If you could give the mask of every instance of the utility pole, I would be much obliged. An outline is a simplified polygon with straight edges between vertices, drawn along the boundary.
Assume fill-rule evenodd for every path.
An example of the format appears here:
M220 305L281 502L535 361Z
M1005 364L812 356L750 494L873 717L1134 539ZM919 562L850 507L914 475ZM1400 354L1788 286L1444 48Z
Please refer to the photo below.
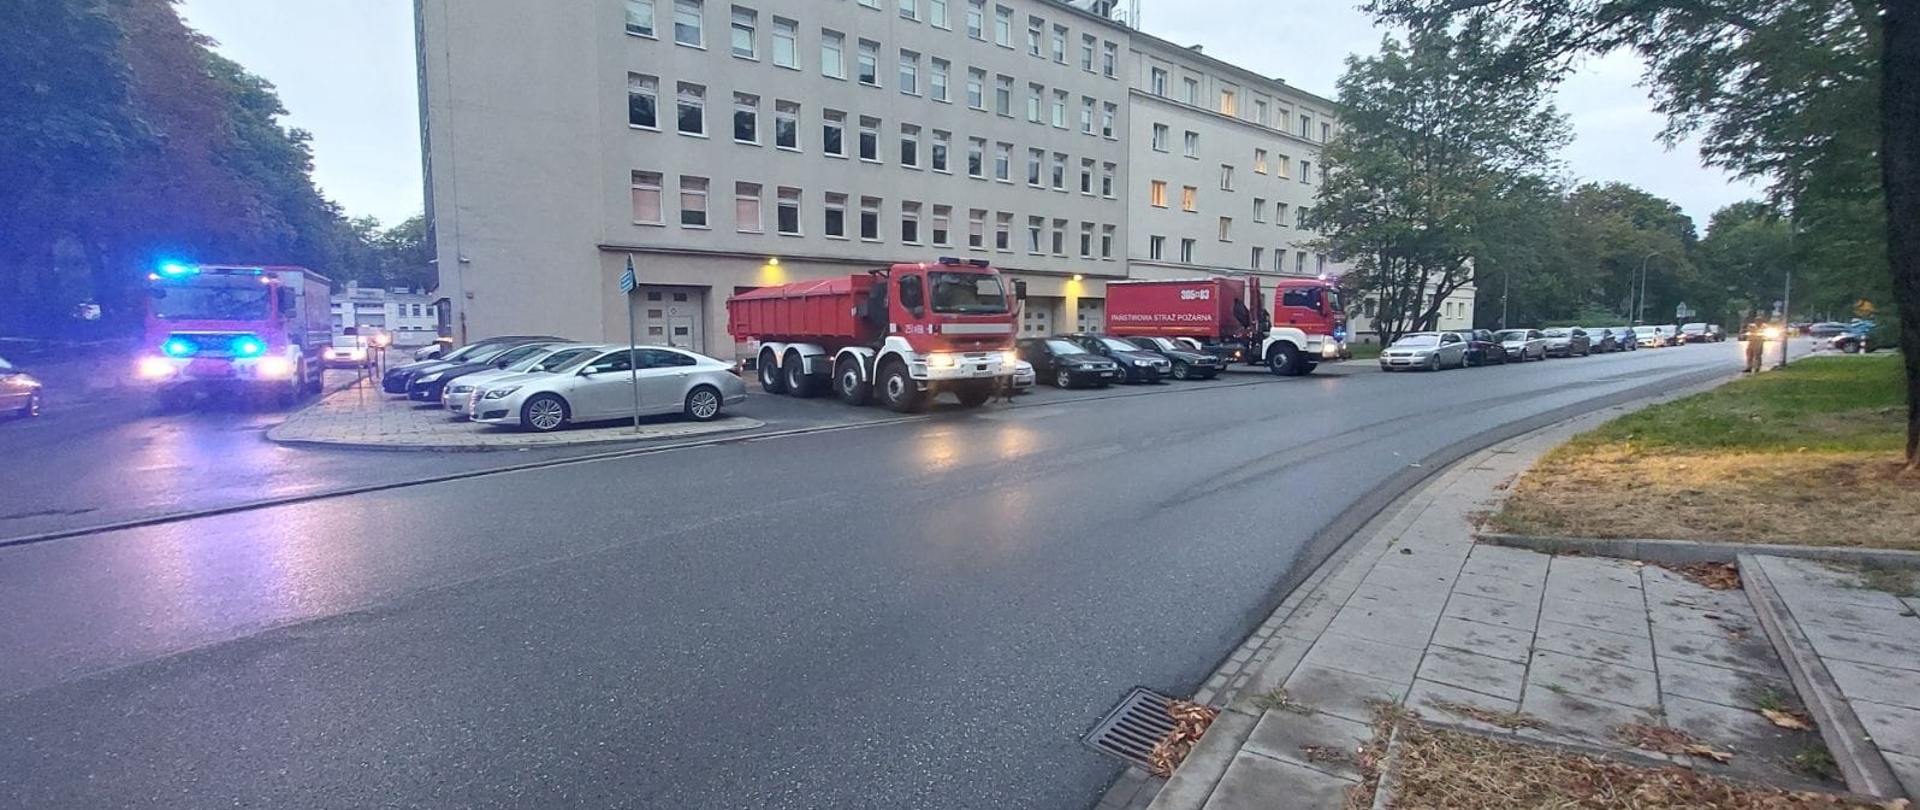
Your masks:
M1640 281L1638 297L1638 306L1636 307L1634 325L1644 324L1644 312L1646 307L1645 290L1648 268L1648 264L1653 257L1661 255L1659 251L1653 251L1643 258L1642 266L1640 272Z
M1508 322L1510 283L1510 279L1511 267L1503 268L1503 277L1502 306L1499 324L1501 329L1503 330L1508 328Z
M1788 352L1792 335L1790 326L1791 320L1791 271L1786 274L1782 311L1781 368L1788 363Z

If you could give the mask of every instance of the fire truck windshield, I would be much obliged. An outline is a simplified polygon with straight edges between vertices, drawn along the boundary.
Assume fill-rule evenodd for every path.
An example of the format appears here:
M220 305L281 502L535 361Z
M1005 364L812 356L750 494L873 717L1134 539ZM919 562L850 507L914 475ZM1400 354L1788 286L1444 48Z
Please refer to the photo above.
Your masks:
M157 318L171 320L263 320L269 316L270 289L253 277L230 282L201 279L191 284L159 284L153 289L152 313Z
M927 273L932 286L931 305L934 312L950 314L998 314L1008 312L1007 298L1000 278L993 274L935 271Z

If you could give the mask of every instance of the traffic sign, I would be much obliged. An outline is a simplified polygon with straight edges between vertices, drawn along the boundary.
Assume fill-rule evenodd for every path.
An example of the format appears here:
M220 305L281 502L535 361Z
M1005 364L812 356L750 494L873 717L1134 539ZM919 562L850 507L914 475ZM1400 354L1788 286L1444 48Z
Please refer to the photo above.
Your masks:
M1687 306L1683 301L1676 306L1675 313L1676 319L1685 319L1694 315L1695 311Z
M620 289L623 294L631 294L636 286L636 275L629 261L629 266L623 273L620 278L619 283Z
M1855 304L1853 309L1855 316L1862 319L1871 318L1876 310L1873 304L1870 300L1862 299Z

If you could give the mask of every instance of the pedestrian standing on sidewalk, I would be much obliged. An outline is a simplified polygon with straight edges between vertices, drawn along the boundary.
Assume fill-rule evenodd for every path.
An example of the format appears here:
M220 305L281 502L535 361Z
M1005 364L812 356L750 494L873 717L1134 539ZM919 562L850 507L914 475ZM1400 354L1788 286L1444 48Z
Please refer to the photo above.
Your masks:
M1756 373L1760 371L1763 363L1765 347L1765 326L1759 319L1755 319L1746 330L1748 337L1745 348L1745 373Z

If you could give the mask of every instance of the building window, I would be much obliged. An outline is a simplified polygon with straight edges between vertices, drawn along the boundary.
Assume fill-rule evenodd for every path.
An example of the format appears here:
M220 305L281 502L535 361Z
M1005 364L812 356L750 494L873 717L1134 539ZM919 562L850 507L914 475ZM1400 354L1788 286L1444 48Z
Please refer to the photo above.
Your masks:
M1307 226L1307 222L1311 209L1307 206L1301 206L1296 213L1296 227L1304 230Z
M783 101L776 101L775 116L775 143L777 148L794 150L798 150L799 105L793 102Z
M1162 180L1152 180L1150 183L1150 204L1156 207L1163 208L1167 207L1167 183Z
M635 172L631 173L631 205L634 224L663 225L662 194L662 175L655 172Z
M1012 144L999 141L996 145L995 156L995 179L1004 182L1010 182L1010 159Z
M1091 196L1094 192L1093 185L1094 167L1096 162L1092 159L1083 159L1081 163L1080 176L1080 193Z
M1320 274L1324 275L1326 270L1327 258L1326 254L1316 254L1316 272ZM1464 302L1455 302L1458 309L1457 314L1464 314Z
M749 59L757 59L755 39L755 32L757 25L757 12L734 5L731 12L731 47L734 56Z
M1037 255L1043 253L1045 218L1038 216L1028 216L1028 232L1027 249L1029 253Z
M1091 35L1082 35L1080 67L1085 71L1092 73L1095 69L1094 63L1097 39Z
M879 87L878 76L878 53L879 43L868 40L860 39L857 44L856 70L858 82L870 86Z
M1080 119L1080 129L1083 134L1090 135L1094 134L1094 113L1096 102L1092 97L1083 96L1081 100Z
M704 136L706 132L704 120L704 102L705 90L703 86L679 82L677 90L677 115L678 131L682 134Z
M823 230L826 236L833 238L846 238L846 208L847 198L845 194L828 192L825 197Z
M1027 28L1028 48L1030 55L1037 57L1042 56L1042 43L1045 25L1043 20L1036 16L1029 16Z
M1050 234L1050 243L1051 251L1054 255L1063 256L1067 255L1065 242L1068 225L1068 221L1064 219L1053 219Z
M945 131L935 130L932 136L932 144L930 148L930 159L931 167L934 171L943 172L949 172L949 146L951 138L951 134Z
M1183 238L1180 242L1180 252L1179 261L1186 263L1192 263L1194 260L1196 240L1189 238Z
M824 76L837 79L844 79L844 35L837 32L823 29L821 40L821 69Z
M901 241L906 244L920 244L920 230L921 202L902 202L901 235Z
M1253 221L1257 223L1264 223L1266 220L1266 199L1256 197L1253 200Z
M1113 250L1116 234L1116 225L1104 225L1101 230L1100 245L1100 258L1108 260L1113 259Z
M1056 153L1052 154L1051 171L1051 185L1053 189L1061 191L1066 190L1065 179L1067 156L1063 153Z
M909 95L919 95L919 84L918 79L920 54L911 51L901 50L899 59L898 72L901 93Z
M1275 171L1275 177L1282 179L1289 179L1291 175L1291 160L1289 155L1281 154L1276 156Z
M1102 74L1109 79L1117 77L1117 44L1113 42L1103 42L1102 49Z
M1282 202L1276 202L1274 205L1274 221L1276 224L1284 227L1287 221L1289 209L1289 204Z
M1079 254L1081 258L1093 258L1094 240L1094 223L1082 221L1080 225L1079 248Z
M1062 90L1054 90L1051 107L1051 122L1053 127L1064 129L1068 126L1067 121L1067 110L1069 94Z
M969 108L977 110L984 110L984 92L985 72L979 69L969 68L968 73L966 90L967 96L967 104Z
M1101 123L1101 133L1103 137L1112 139L1117 137L1116 132L1117 104L1113 103L1103 103Z
M844 142L844 132L846 121L846 113L832 110L825 110L822 115L823 120L822 129L822 152L827 155L838 157L846 157Z
M1153 235L1149 237L1149 259L1157 261L1164 260L1164 250L1166 237L1159 235Z
M1166 69L1155 67L1150 70L1150 91L1152 95L1163 98L1167 96L1169 75Z
M1254 107L1254 122L1263 126L1267 124L1269 107L1268 102L1264 99L1256 99Z
M694 47L704 47L703 20L704 15L703 0L675 0L674 29L676 43Z
M651 129L658 129L657 107L658 81L656 77L632 73L628 73L629 126Z
M1011 230L1013 222L1013 214L999 211L996 215L995 246L996 250L1003 252L1011 252Z
M1310 161L1302 160L1300 164L1299 180L1301 184L1311 184L1311 179L1312 165Z
M780 67L798 69L798 61L797 22L774 16L772 25L773 31L773 63Z
M1043 103L1044 89L1042 85L1035 83L1029 83L1028 90L1026 111L1027 119L1033 123L1042 123L1042 111Z
M1263 269L1264 263L1264 248L1256 246L1251 248L1250 269L1257 270Z
M974 178L985 179L984 164L985 141L981 138L969 138L967 158L967 175Z
M969 0L967 9L966 24L967 34L972 38L978 40L984 40L984 0Z
M1191 186L1183 186L1182 195L1182 210L1188 212L1197 212L1197 187Z
M707 178L682 175L680 179L680 195L681 223L684 227L703 228L708 227L708 200L709 182Z
M1286 253L1284 248L1276 247L1274 250L1274 259L1273 268L1274 272L1284 272L1285 268L1285 261Z
M879 0L857 0L860 5L867 8L877 10L879 9Z
M868 241L878 241L880 232L879 213L881 202L880 198L868 197L862 197L860 201L860 239Z
M929 64L929 97L936 101L945 102L950 100L948 91L950 68L950 64L946 59L932 58Z
M1112 162L1106 162L1102 164L1101 186L1101 196L1108 199L1114 199L1115 176L1117 165Z
M1043 186L1043 166L1045 158L1044 150L1030 147L1027 180L1028 185L1038 188Z
M1052 28L1051 45L1053 61L1062 65L1066 63L1068 29L1064 26L1057 25Z
M1221 190L1233 191L1234 172L1234 168L1230 165L1221 165Z
M1331 125L1324 122L1320 124L1320 139L1323 143L1331 140Z
M1011 117L1011 95L1013 87L1013 77L1001 74L996 74L996 97L995 111L998 115Z
M1184 153L1186 157L1198 159L1199 155L1199 135L1197 132L1187 131L1184 136Z
M1222 89L1221 94L1219 111L1224 115L1233 116L1237 116L1237 98L1236 93L1232 90Z
M757 126L759 97L751 95L736 93L734 97L734 110L733 137L736 142L758 145L758 131Z
M920 128L912 125L902 125L899 143L899 159L901 166L909 168L919 168L919 157L918 148Z
M781 186L777 191L776 227L780 235L798 236L802 234L800 205L801 189Z
M761 218L761 186L757 184L740 182L736 184L735 202L736 230L743 233L760 233L764 230Z
M654 0L626 0L626 18L625 29L627 33L647 37L656 36L655 23L655 9Z
M950 246L950 229L951 207L943 205L934 205L931 223L931 245L946 247Z
M1299 134L1304 139L1311 139L1312 128L1313 120L1311 116L1303 112L1299 116Z
M898 5L899 13L900 17L910 20L918 20L918 0L899 0Z
M1168 151L1168 145L1169 129L1167 125L1157 123L1152 126L1151 145L1152 149L1160 152L1164 152Z
M1295 264L1295 273L1304 275L1306 271L1306 253L1302 251L1295 254L1296 263Z
M929 20L931 25L944 29L949 27L948 8L948 0L930 0L930 7Z
M879 162L878 147L878 131L880 124L879 119L862 116L859 120L858 145L860 159L865 161L874 162Z
M968 224L969 229L968 240L968 247L972 249L985 249L985 220L987 212L983 209L970 209Z
M1254 153L1254 171L1259 174L1268 174L1268 152L1264 149L1256 149Z
M1197 105L1199 98L1199 84L1198 80L1191 78L1183 78L1183 96L1181 100L1185 103L1192 105Z
M1011 26L1013 10L1005 6L995 6L994 40L997 45L1011 48Z
M1232 218L1223 216L1219 218L1218 231L1218 240L1224 242L1232 242Z

